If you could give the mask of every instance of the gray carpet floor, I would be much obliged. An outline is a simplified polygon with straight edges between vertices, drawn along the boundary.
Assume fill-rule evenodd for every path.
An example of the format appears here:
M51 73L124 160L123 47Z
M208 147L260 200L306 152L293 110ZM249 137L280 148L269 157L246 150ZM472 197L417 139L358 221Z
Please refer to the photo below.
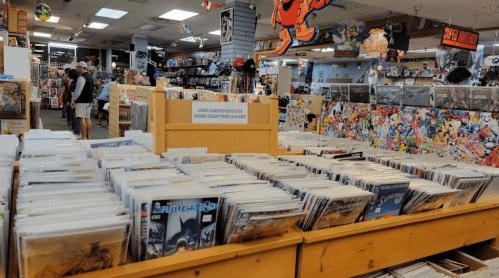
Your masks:
M71 130L67 124L67 120L62 120L62 109L58 110L49 110L41 109L40 115L44 129L49 129L53 131L64 131ZM105 127L107 124L105 118L102 123L104 127L97 127L98 120L92 117L91 120L92 120L91 139L107 139L108 137L109 131L107 127Z

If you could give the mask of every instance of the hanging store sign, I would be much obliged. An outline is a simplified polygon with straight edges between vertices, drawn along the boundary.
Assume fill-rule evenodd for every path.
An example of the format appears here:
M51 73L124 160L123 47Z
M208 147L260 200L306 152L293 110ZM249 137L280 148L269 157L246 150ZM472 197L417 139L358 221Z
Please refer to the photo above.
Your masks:
M367 53L382 53L386 51L388 47L388 41L385 36L385 31L382 29L372 29L371 28L370 35L364 42L364 48Z
M248 124L248 103L234 103L226 102L228 103L208 102L192 102L192 123L221 124Z
M445 27L442 37L441 44L445 46L448 46L467 50L476 51L479 39L479 33L463 30L452 27Z

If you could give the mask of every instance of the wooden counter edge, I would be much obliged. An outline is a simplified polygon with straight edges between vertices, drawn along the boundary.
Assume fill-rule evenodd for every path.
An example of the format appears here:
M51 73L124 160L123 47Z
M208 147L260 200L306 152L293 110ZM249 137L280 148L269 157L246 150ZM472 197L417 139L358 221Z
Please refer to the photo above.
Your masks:
M386 229L420 222L431 221L454 216L471 213L478 211L494 209L499 209L499 202L488 202L486 203L477 203L460 206L444 209L435 210L413 214L397 216L392 218L375 220L347 225L326 229L317 230L306 232L304 234L304 244L346 237L352 235L371 232L377 230Z
M145 277L167 273L217 262L276 249L296 245L303 242L302 231L297 227L289 229L288 233L278 236L271 237L235 244L223 245L167 257L129 264L96 272L92 272L76 276L74 278L88 278L93 277L97 274L101 277L117 278L132 277Z

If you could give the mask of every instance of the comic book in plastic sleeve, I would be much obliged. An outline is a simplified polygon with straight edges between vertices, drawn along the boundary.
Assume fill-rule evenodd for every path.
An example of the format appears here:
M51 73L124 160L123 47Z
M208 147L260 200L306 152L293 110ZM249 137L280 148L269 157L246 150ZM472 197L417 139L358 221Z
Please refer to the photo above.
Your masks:
M113 267L120 265L120 255L122 252L122 240L126 232L126 227L122 226L115 228L63 235L40 237L27 237L23 238L24 244L26 269L25 274L25 278L32 278L45 276L58 277L70 276Z
M251 240L264 237L283 234L291 227L296 224L299 220L305 216L305 213L301 212L297 212L299 213L276 215L268 215L252 216L247 222L245 226L241 229L237 235L232 238L230 243L234 243Z
M455 196L449 200L444 204L444 208L462 205L469 204L475 195L482 186L487 182L487 178L472 178L468 179L460 178L454 184L453 188L461 190Z
M371 185L371 191L374 195L366 208L365 218L363 219L366 221L381 218L395 216L399 215L404 198L409 186L409 181L404 182L383 182Z
M214 245L214 233L212 234L216 221L216 214L218 206L218 198L193 198L191 199L152 200L149 234L147 249L147 259L151 258L162 257L200 249L200 241L202 232L206 233L205 240L209 239L210 241L203 242L205 247Z
M371 198L372 194L366 194L362 196L348 198L344 197L344 198L330 201L320 217L318 217L313 226L312 229L320 229L334 227L336 226L354 223L359 216L360 215Z

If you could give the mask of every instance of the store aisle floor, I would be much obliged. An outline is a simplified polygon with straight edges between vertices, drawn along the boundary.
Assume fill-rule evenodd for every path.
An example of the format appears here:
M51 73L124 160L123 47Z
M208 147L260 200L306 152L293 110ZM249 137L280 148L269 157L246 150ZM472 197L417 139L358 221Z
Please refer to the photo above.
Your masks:
M70 130L70 126L67 125L67 121L62 119L62 110L49 110L41 109L40 114L44 129L49 129L55 131L63 130L65 131ZM97 127L98 120L92 117L92 121L91 138L94 139L107 139L109 132L108 128L104 127L100 128ZM103 125L106 125L106 121L103 119Z

